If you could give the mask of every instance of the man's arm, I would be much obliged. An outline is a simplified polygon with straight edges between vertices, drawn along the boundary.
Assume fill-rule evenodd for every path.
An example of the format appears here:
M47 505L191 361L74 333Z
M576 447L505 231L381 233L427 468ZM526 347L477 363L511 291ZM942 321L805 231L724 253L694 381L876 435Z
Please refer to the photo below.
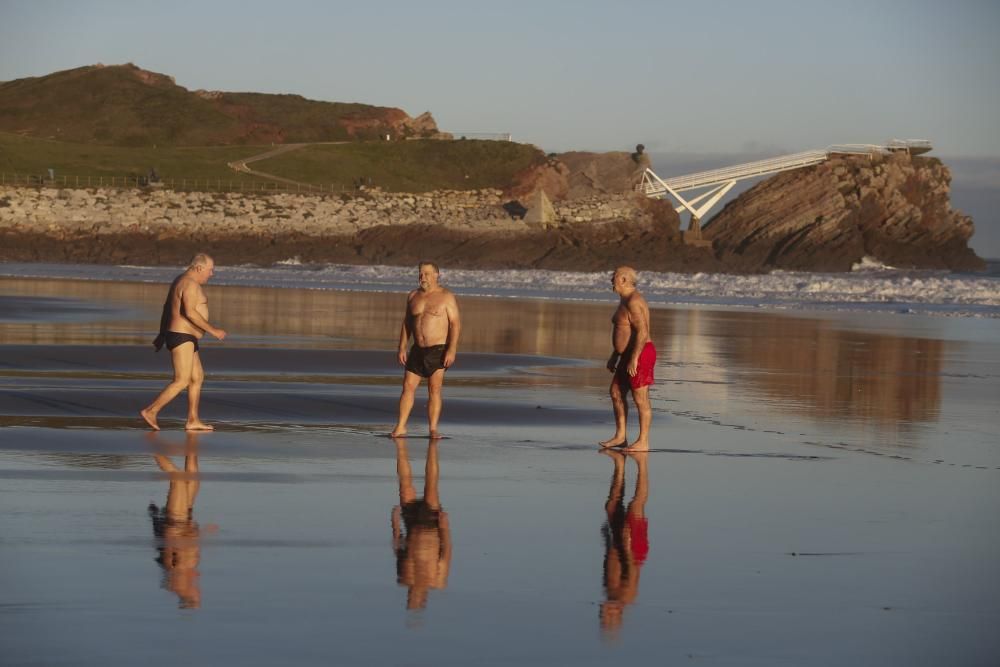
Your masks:
M614 348L607 362L606 367L612 373L616 372L620 356L621 355Z
M627 369L629 376L635 376L637 372L638 361L643 348L649 340L649 332L648 315L646 310L642 301L635 299L631 299L628 304L629 317L635 328L635 336L633 342L633 348Z
M407 361L408 355L407 347L410 336L412 333L412 326L410 314L410 303L415 293L411 291L408 296L404 315L400 331L397 359L401 366L405 366Z
M181 296L181 306L184 317L200 329L207 332L220 341L226 337L226 332L222 329L215 327L197 311L197 307L204 299L203 291L199 285L194 284L186 286L182 289Z
M457 302L453 294L449 294L449 298L446 307L446 312L448 319L448 331L447 346L443 362L444 367L448 368L454 363L457 353L457 348L461 330L460 314Z

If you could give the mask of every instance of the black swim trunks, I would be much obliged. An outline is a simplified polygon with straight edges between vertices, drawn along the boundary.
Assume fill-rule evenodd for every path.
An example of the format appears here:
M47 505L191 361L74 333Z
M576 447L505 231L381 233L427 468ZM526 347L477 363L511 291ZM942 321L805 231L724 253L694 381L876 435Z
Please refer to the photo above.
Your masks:
M410 350L405 367L406 370L428 379L436 371L445 368L443 361L445 352L447 346L443 344L434 346L422 347L415 345Z
M172 350L178 346L185 343L190 342L194 344L195 352L199 352L199 343L198 338L191 334L168 331L165 335L165 342L168 350Z

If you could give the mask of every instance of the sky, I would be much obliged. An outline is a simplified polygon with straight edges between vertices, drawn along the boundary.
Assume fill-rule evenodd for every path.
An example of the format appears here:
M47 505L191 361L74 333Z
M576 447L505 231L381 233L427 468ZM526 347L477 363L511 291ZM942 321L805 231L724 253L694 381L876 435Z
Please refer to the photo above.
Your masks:
M894 138L930 138L941 155L974 157L1000 156L1000 1L898 1L614 2L567 1L357 2L241 2L0 0L0 81L96 63L131 63L173 76L188 89L297 93L318 100L353 101L399 107L413 115L430 109L443 130L461 132L506 132L548 150L624 150L642 141L651 151L727 153L799 151L839 143L872 143Z
M431 110L441 129L456 133L503 132L547 150L629 150L641 141L651 153L776 155L844 143L879 143L892 138L930 139L938 156L1000 159L1000 0L880 0L712 2L550 0L325 2L244 0L235 2L0 0L0 82L96 63L135 65L173 76L184 88L298 94L313 99L400 107L411 115ZM1000 192L1000 174L994 169L981 176Z

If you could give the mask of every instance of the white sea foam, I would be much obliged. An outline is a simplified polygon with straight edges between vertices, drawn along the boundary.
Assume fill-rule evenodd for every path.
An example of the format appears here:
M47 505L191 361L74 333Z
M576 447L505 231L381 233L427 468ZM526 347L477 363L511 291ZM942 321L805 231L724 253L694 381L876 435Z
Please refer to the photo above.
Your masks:
M986 274L955 274L942 271L899 271L872 262L866 268L847 273L775 272L761 275L693 274L640 272L640 286L650 303L661 305L698 305L773 309L852 310L943 315L947 316L1000 318L1000 277L994 272ZM271 267L219 266L212 284L340 290L403 291L416 287L416 268L405 267L303 264L295 257ZM443 269L442 282L460 294L606 301L612 298L609 272L568 272L537 270L472 271ZM42 277L151 282L168 282L180 268L0 263L0 275L19 277Z
M883 263L876 258L865 255L861 261L853 264L851 270L852 272L869 271L875 271L896 270L895 267L890 266Z

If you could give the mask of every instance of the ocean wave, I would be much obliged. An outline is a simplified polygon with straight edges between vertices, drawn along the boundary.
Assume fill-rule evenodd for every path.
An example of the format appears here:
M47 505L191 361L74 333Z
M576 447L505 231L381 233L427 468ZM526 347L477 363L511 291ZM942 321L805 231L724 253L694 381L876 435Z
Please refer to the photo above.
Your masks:
M970 317L1000 318L1000 277L988 274L956 274L943 271L918 271L893 269L874 262L862 262L865 268L848 273L819 273L780 271L758 275L640 272L640 288L652 305L693 305L774 309L851 310ZM290 258L271 267L219 266L212 284L289 288L402 292L416 287L416 267L369 266L329 264L304 264L297 258ZM572 272L541 270L452 270L442 269L442 283L461 294L490 296L605 301L615 298L610 288L610 272ZM15 277L37 277L148 282L167 282L178 272L179 267L108 266L0 263L0 275Z

